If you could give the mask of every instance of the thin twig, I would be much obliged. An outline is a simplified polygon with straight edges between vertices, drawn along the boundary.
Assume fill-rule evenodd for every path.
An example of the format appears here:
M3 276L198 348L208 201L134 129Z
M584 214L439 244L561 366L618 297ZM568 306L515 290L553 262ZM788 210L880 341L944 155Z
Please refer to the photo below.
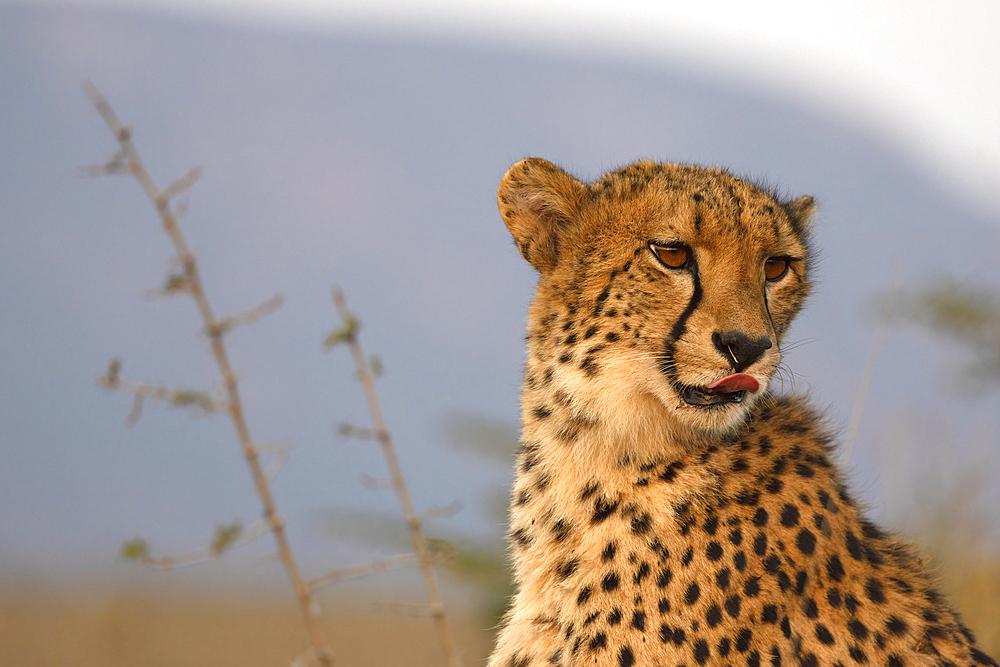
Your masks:
M169 192L160 190L144 166L131 139L131 132L120 120L108 102L92 83L85 82L83 91L100 114L119 143L122 159L128 171L136 180L157 211L164 229L172 241L186 280L186 289L196 304L210 340L211 349L225 384L229 412L263 507L263 515L274 536L278 553L298 598L299 605L314 654L320 665L333 665L332 651L325 644L309 588L305 583L292 553L285 530L285 520L277 511L268 480L261 465L260 455L248 430L238 389L236 376L229 360L223 337L225 329L216 317L203 288L195 257L189 248L170 205L170 196L182 190L193 180L196 174L182 178Z
M381 406L370 364L357 338L358 320L348 309L345 296L341 290L333 289L333 300L344 326L327 339L328 346L342 341L348 344L364 391L375 433L390 472L392 483L406 521L413 548L418 558L429 599L428 613L433 618L440 642L448 664L452 667L461 667L462 662L450 630L434 565L434 556L421 529L421 523L413 505Z
M882 309L881 316L866 362L859 387L852 410L847 431L840 454L840 461L845 465L849 462L858 433L867 402L873 380L878 357L884 344L890 321L892 316L901 276L901 263L896 262L891 280L889 295Z
M336 583L345 579L361 577L390 570L412 567L419 565L419 559L415 554L409 553L395 556L388 558L330 572L310 580L306 582L309 587L314 590Z

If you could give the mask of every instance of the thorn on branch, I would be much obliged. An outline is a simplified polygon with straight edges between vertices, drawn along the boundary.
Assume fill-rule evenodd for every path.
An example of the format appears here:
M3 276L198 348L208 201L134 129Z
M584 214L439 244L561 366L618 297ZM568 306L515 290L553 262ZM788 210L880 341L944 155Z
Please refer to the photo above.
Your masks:
M372 441L377 440L378 434L374 429L361 427L345 422L340 422L337 428L337 434L344 438L361 440L366 441Z
M123 150L119 149L107 162L101 164L81 166L77 168L77 176L80 178L94 178L108 176L125 176L130 175L128 161Z
M133 399L133 405L125 419L125 423L127 427L134 427L141 418L144 405L144 396L140 394L134 394Z
M208 336L223 334L237 327L253 324L276 311L284 304L284 296L279 293L252 309L226 317L214 323L214 326L207 327Z
M379 479L365 473L362 473L359 477L360 483L366 488L372 491L386 490L392 488L392 484L390 479Z
M444 506L434 506L423 512L420 518L421 521L438 518L447 518L453 516L462 510L464 506L460 500L457 500Z

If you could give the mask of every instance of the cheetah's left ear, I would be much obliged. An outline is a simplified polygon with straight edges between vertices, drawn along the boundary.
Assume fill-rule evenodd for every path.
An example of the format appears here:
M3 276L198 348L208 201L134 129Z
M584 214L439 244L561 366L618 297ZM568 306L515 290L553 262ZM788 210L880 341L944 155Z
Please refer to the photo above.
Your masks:
M558 262L561 237L576 217L586 192L586 187L578 180L550 162L540 158L527 158L512 166L502 179L498 192L498 204L500 212L523 257L542 273L552 270Z
M784 207L796 232L801 235L806 233L809 227L810 220L815 210L815 202L812 196L807 195L799 198L784 205Z

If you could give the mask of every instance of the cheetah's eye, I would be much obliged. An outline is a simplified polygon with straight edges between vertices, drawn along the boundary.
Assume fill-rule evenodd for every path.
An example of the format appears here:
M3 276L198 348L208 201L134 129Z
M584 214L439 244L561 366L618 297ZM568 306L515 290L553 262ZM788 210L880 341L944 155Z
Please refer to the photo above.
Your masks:
M764 272L766 280L774 283L784 277L787 273L791 263L788 258L778 257L767 259L764 266Z
M685 267L689 260L690 251L688 247L680 244L675 244L664 246L650 243L649 247L663 264L668 267L677 269Z

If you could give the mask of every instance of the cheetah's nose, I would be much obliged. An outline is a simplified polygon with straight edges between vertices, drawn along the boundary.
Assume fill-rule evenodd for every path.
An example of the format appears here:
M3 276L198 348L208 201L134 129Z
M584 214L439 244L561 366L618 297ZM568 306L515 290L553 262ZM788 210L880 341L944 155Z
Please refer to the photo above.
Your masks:
M754 339L738 331L726 331L724 332L713 332L712 339L714 345L737 373L741 372L759 359L765 351L773 346L768 336Z

